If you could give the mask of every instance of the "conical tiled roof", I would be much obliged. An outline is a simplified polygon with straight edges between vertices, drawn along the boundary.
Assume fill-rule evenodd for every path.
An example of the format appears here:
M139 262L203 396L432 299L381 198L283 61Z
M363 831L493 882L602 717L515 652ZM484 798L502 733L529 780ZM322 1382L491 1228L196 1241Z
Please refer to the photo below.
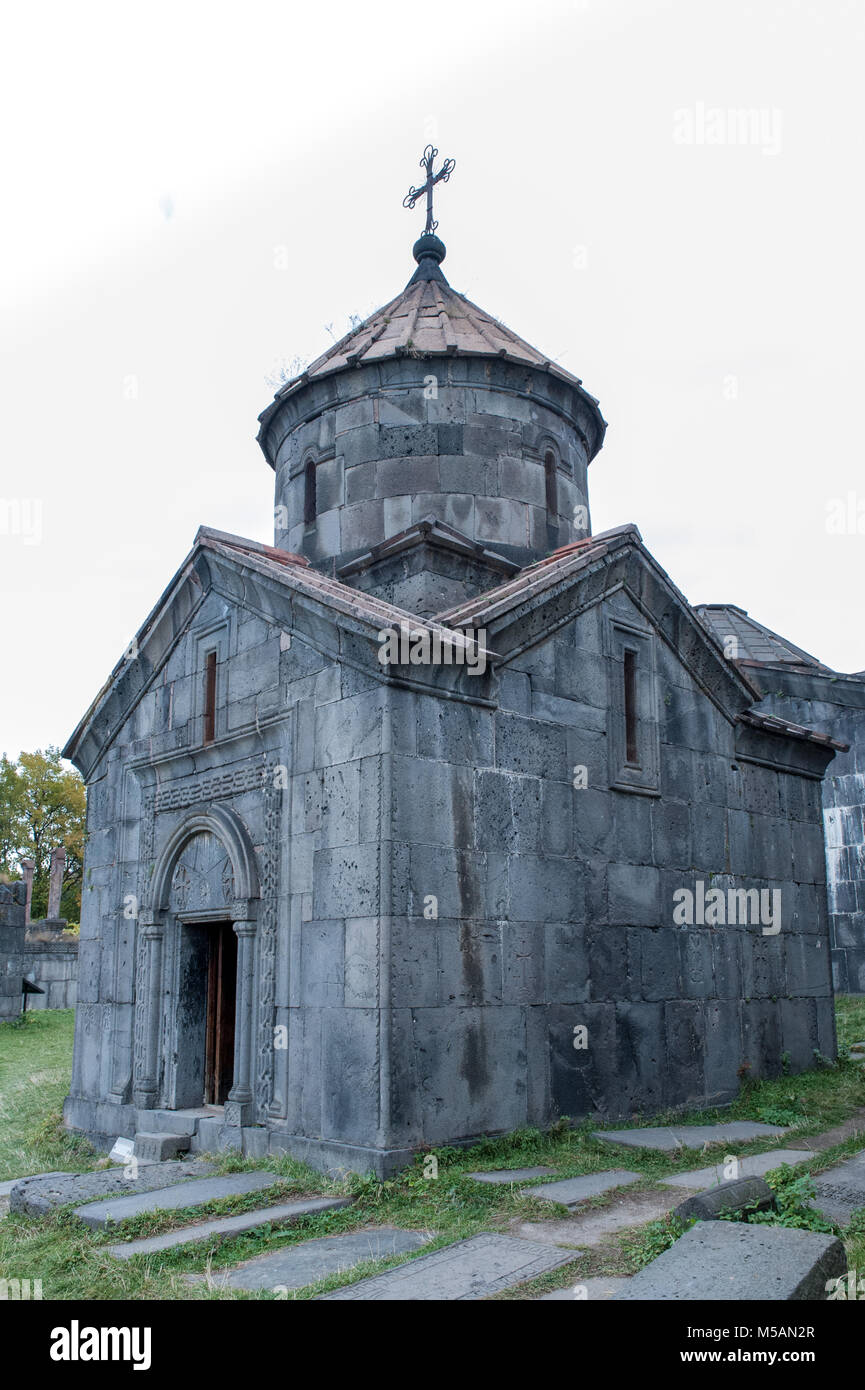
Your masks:
M397 356L454 356L495 357L544 370L579 389L581 395L597 409L599 402L582 387L581 380L563 369L499 321L452 288L439 267L446 249L436 236L421 237L414 249L419 266L403 291L329 349L277 392L274 405L302 386L344 369ZM271 405L259 418L264 425L273 409ZM602 432L604 423L598 409Z

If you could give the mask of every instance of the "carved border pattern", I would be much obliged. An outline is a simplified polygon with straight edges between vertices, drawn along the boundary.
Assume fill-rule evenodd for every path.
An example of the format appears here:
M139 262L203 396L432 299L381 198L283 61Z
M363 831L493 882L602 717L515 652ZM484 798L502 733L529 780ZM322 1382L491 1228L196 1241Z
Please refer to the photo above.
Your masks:
M274 785L275 779L271 774L265 788L265 842L260 869L261 903L258 926L258 988L259 1034L254 1089L257 1118L262 1123L266 1121L273 1091L276 956L281 838L280 834L284 791Z
M280 859L280 834L284 791L275 782L274 770L279 764L275 761L270 767L257 763L227 772L210 775L149 791L143 796L140 829L138 875L138 905L145 903L149 878L153 870L156 814L234 796L249 790L262 789L265 799L265 840L260 867L261 900L258 927L258 1038L255 1086L255 1101L258 1120L264 1121L272 1097L276 950ZM139 1087L144 1073L147 1024L147 950L143 935L138 931L135 980L134 1085Z
M133 1052L133 1089L140 1089L144 1076L147 1027L147 948L138 917L136 937L135 1002ZM145 899L148 877L152 870L155 828L155 794L151 792L143 795L140 826L137 890L137 899L139 915Z

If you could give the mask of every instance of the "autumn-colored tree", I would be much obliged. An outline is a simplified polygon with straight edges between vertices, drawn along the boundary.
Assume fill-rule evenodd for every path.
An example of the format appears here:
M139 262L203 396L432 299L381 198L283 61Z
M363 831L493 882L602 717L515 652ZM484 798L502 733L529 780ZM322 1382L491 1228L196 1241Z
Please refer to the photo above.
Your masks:
M0 756L0 872L14 878L21 877L21 859L32 858L35 863L31 914L33 918L44 916L47 910L51 851L58 846L65 846L67 859L61 902L61 915L71 921L79 921L85 833L86 797L84 783L76 770L62 762L59 748L49 746L44 752L22 753L16 762Z

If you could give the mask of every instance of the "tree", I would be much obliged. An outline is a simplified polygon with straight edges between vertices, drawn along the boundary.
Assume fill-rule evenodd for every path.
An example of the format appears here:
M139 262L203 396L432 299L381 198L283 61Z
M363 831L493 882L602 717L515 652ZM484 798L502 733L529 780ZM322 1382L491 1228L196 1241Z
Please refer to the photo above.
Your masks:
M0 872L16 877L22 875L21 860L31 858L35 863L31 916L36 919L47 912L51 850L62 845L66 850L67 860L61 899L61 915L72 921L79 921L86 817L86 794L83 781L75 769L64 764L58 748L49 746L44 752L22 753L16 762L0 756Z

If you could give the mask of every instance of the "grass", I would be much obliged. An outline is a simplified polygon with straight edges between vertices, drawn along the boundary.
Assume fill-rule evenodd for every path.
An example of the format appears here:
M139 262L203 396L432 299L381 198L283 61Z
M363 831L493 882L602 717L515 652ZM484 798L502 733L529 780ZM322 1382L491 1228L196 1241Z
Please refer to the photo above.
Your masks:
M74 1018L74 1010L30 1011L14 1022L0 1024L0 1180L53 1170L84 1171L93 1167L97 1156L88 1142L64 1133L60 1124L62 1105L69 1088Z
M587 1120L573 1127L565 1120L546 1133L530 1129L483 1140L469 1149L436 1149L438 1176L429 1178L428 1155L420 1155L414 1166L385 1182L355 1174L338 1184L284 1154L251 1161L231 1152L215 1158L218 1172L268 1168L278 1179L270 1189L184 1211L147 1213L114 1233L85 1231L67 1209L35 1221L12 1214L0 1222L0 1277L41 1279L45 1299L306 1299L405 1261L405 1256L365 1263L297 1291L246 1293L219 1287L220 1270L260 1254L314 1238L381 1224L428 1231L433 1239L409 1259L484 1231L506 1231L515 1223L566 1217L566 1209L536 1200L513 1185L478 1184L467 1175L474 1170L542 1165L554 1168L558 1177L582 1176L621 1164L622 1153L592 1137L598 1121ZM68 1089L73 1014L59 1011L32 1013L24 1025L0 1024L0 1179L53 1169L88 1172L102 1161L85 1141L64 1135L60 1123L61 1103ZM837 1065L818 1064L809 1072L760 1083L744 1078L740 1095L731 1107L657 1116L642 1123L709 1123L721 1119L752 1119L793 1124L797 1135L815 1135L848 1121L865 1107L865 1069L842 1058ZM231 1214L309 1194L354 1196L352 1206L309 1216L293 1226L267 1227L227 1240L118 1262L106 1247L123 1239L156 1234L215 1216ZM523 1298L575 1284L593 1274L630 1274L674 1240L677 1228L663 1219L624 1231L529 1284L496 1296L501 1299ZM628 1150L627 1165L642 1177L628 1192L650 1191L659 1177L716 1161L728 1145L666 1154L651 1150ZM865 1037L865 998L838 999L838 1033L843 1049ZM815 1172L862 1148L862 1139L843 1135L832 1147L810 1155L796 1173ZM865 1271L865 1215L845 1233L850 1265ZM767 1150L774 1141L759 1139L735 1147L739 1155ZM186 1273L205 1275L204 1282L187 1283ZM602 1206L610 1199L601 1195L591 1205Z

